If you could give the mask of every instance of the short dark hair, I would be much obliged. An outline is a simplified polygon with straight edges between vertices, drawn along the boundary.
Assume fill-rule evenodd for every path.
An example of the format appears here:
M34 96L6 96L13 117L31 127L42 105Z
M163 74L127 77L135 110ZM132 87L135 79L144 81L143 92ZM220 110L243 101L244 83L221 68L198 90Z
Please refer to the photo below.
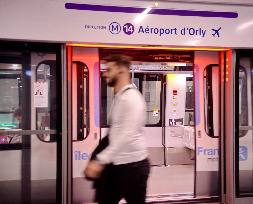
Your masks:
M121 66L127 66L125 67L130 68L131 62L131 58L125 55L119 54L112 54L114 55L107 56L105 59L105 60L107 63L110 62L115 62L116 65Z

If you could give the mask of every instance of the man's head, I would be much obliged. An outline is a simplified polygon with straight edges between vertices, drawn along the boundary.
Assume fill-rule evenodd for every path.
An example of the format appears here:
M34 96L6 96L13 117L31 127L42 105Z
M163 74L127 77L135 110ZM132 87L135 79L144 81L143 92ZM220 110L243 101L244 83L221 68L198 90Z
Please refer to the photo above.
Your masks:
M124 55L112 55L108 57L105 60L107 64L107 70L103 75L106 79L108 86L113 87L117 84L118 84L120 80L125 79L127 79L128 80L130 75L129 72L131 62L129 57Z

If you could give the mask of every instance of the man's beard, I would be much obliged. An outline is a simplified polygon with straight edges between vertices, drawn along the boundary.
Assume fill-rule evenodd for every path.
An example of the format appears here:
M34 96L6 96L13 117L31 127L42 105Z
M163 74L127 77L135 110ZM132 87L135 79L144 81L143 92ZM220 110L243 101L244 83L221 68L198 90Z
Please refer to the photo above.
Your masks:
M110 87L114 87L117 82L118 81L116 77L112 78L109 82L108 80L108 86Z

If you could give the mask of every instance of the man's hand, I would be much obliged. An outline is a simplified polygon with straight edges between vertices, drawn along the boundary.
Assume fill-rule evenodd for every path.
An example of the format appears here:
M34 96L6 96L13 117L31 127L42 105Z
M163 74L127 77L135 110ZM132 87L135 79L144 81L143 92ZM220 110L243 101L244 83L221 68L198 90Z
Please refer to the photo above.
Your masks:
M105 166L101 164L97 161L95 160L93 160L89 162L88 165L85 170L84 173L86 177L96 179L94 178L98 178L101 174Z

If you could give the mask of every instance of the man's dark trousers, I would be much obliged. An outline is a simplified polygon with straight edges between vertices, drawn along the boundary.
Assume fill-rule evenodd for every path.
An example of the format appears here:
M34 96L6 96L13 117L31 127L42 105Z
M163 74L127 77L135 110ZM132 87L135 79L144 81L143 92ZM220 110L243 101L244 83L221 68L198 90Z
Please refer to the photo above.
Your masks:
M146 195L147 182L150 171L150 165L148 159L146 159L141 161L127 164L117 165L110 165L102 175L101 180L97 183L96 190L96 201L100 204L118 204L121 199L124 198L128 204L144 204Z

